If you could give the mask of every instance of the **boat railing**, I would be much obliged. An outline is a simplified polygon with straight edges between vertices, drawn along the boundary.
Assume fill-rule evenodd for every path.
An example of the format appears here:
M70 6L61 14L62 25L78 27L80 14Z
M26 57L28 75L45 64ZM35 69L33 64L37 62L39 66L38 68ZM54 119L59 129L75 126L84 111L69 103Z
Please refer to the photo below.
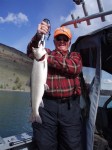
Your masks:
M91 24L90 20L100 17L102 22L106 21L105 16L112 14L112 10L106 11L104 10L101 0L96 0L97 2L98 7L99 11L100 12L90 15L89 16L87 9L86 4L84 0L73 0L73 2L74 2L78 5L82 5L82 8L84 13L84 17L80 18L80 16L76 17L78 18L76 20L74 14L71 14L71 16L72 20L70 21L68 21L62 24L61 26L65 26L73 24L76 29L78 27L77 24L85 21L87 22L87 25L91 25Z

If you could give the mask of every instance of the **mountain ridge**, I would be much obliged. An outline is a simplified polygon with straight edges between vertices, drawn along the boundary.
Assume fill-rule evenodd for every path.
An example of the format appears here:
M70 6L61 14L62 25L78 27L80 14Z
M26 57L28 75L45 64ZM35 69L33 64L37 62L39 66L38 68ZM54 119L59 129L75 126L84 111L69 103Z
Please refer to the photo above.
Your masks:
M32 66L32 62L33 62L26 54L14 48L1 43L0 44L0 89L3 90L12 90L29 91L30 89L29 85L30 81L30 78Z

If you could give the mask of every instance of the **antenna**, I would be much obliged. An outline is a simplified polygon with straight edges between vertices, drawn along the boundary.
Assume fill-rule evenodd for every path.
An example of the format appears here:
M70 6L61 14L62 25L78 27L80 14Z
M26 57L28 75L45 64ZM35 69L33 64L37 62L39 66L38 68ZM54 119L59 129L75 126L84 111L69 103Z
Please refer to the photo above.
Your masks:
M106 21L105 16L108 15L112 14L112 10L108 11L104 11L103 6L101 0L96 0L97 2L98 7L99 11L100 12L90 15L89 16L86 8L86 5L84 1L85 0L74 0L72 1L76 3L76 5L82 5L83 10L85 17L80 18L79 16L76 20L73 14L71 14L72 20L64 23L60 26L64 26L74 24L74 27L77 28L77 26L78 28L77 23L80 23L86 21L87 22L87 26L88 25L92 24L90 22L91 19L94 19L100 17L102 22Z

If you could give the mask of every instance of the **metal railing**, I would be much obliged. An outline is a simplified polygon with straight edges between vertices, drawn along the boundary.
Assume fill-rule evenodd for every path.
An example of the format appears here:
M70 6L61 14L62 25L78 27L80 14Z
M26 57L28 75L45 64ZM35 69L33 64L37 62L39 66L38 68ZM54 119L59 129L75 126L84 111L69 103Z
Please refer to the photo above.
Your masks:
M108 11L104 11L104 10L101 0L96 0L97 2L98 7L99 11L100 12L90 15L89 15L87 10L86 5L84 0L73 0L73 2L74 2L78 5L82 5L83 10L84 14L84 17L80 18L79 16L76 20L73 14L71 14L71 16L72 20L64 23L60 26L64 26L73 24L75 28L78 28L77 24L85 21L87 22L87 25L91 25L91 24L90 20L93 19L100 17L102 22L106 21L105 16L108 15L112 14L112 10Z

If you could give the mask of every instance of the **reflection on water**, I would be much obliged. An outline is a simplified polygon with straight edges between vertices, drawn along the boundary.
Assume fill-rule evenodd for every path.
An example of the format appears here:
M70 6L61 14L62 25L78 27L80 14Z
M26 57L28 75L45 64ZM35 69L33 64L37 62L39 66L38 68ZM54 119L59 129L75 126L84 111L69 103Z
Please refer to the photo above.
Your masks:
M32 129L31 128L31 123L29 121L29 115L31 110L30 109L30 95L29 93L19 92L14 92L0 91L0 136L5 137L22 133L23 132L29 131L29 133Z

